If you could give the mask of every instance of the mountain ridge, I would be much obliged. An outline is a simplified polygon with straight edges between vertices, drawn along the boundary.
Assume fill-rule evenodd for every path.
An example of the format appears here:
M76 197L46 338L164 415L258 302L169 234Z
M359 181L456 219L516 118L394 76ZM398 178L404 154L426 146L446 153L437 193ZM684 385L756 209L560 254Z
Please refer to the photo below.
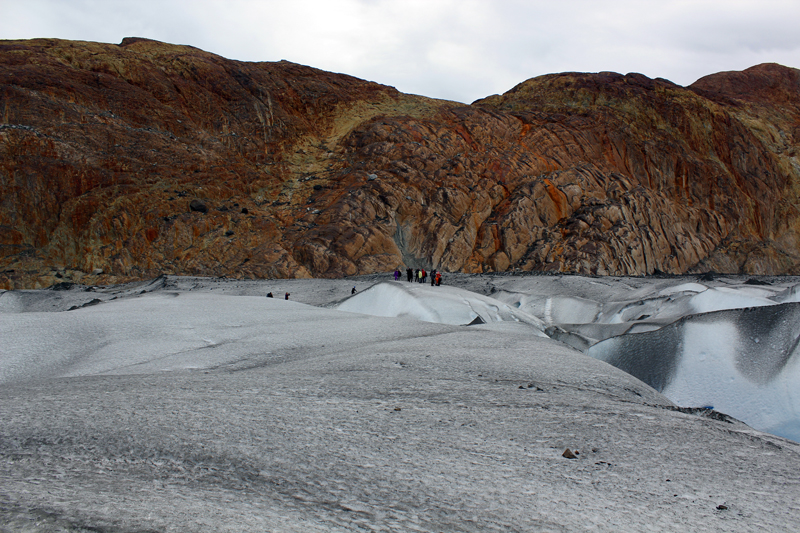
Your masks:
M800 270L798 198L800 125L799 70L772 64L707 76L687 87L637 74L554 73L524 81L507 92L464 104L405 94L387 86L284 61L251 63L229 60L195 48L127 37L119 45L56 40L0 41L0 197L0 288L41 288L63 280L103 284L175 274L239 277L336 277L421 266L449 271L478 272L517 270L632 275L713 271L754 274L797 274Z

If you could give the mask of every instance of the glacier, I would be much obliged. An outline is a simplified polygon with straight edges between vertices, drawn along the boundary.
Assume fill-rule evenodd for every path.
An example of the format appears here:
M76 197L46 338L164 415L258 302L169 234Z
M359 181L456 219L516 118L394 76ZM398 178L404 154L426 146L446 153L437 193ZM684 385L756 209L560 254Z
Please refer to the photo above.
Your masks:
M786 277L763 280L721 276L716 279L447 274L443 287L391 281L389 274L334 280L243 280L165 276L148 281L108 287L56 286L49 290L0 292L0 521L8 531L357 531L463 531L794 530L800 525L797 428L798 279ZM265 295L290 293L289 301Z

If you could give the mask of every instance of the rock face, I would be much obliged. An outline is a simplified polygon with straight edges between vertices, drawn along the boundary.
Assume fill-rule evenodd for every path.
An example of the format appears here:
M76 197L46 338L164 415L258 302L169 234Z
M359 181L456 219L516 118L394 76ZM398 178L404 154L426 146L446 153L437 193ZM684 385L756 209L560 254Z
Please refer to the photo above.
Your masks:
M798 197L800 193L800 70L765 64L742 72L713 74L687 88L635 74L559 74L530 79L507 92L467 105L402 94L393 88L286 62L250 63L231 61L193 48L128 38L119 45L52 40L0 41L0 288L43 287L59 282L107 283L174 273L239 277L331 277L417 267L470 272L522 269L621 275L713 271L760 274L800 273Z

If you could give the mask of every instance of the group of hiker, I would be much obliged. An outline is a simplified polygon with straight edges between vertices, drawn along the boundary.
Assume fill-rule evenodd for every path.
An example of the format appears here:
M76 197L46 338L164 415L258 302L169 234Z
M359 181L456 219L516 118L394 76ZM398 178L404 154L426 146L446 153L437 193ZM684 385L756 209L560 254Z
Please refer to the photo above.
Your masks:
M406 272L407 282L413 282L426 283L429 276L431 285L432 286L440 286L442 278L441 272L434 269L430 274L423 268L415 269L407 268ZM399 268L394 271L394 278L397 282L401 276Z
M408 282L413 282L426 283L429 277L431 286L441 286L442 274L435 269L429 273L423 268L415 269L407 268L406 275ZM394 280L399 281L401 274L399 268L396 268L394 272ZM351 290L351 295L354 295L358 291L354 285ZM286 292L284 296L284 300L289 300L290 293ZM268 292L266 296L269 298L273 298L273 292Z

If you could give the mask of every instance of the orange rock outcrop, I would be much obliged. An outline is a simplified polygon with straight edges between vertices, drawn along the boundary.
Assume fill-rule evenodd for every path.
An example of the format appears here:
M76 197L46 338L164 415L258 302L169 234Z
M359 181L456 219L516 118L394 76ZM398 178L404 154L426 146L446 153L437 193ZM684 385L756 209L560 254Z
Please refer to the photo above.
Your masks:
M533 270L627 275L714 271L763 274L800 273L798 197L800 193L800 71L773 64L709 76L686 88L635 74L556 74L527 80L508 92L467 105L399 93L393 88L286 62L247 63L228 60L201 50L142 39L126 39L119 45L42 39L0 43L0 288L44 287L59 281L106 283L176 274L240 277L333 277L390 270L403 265L467 272Z

